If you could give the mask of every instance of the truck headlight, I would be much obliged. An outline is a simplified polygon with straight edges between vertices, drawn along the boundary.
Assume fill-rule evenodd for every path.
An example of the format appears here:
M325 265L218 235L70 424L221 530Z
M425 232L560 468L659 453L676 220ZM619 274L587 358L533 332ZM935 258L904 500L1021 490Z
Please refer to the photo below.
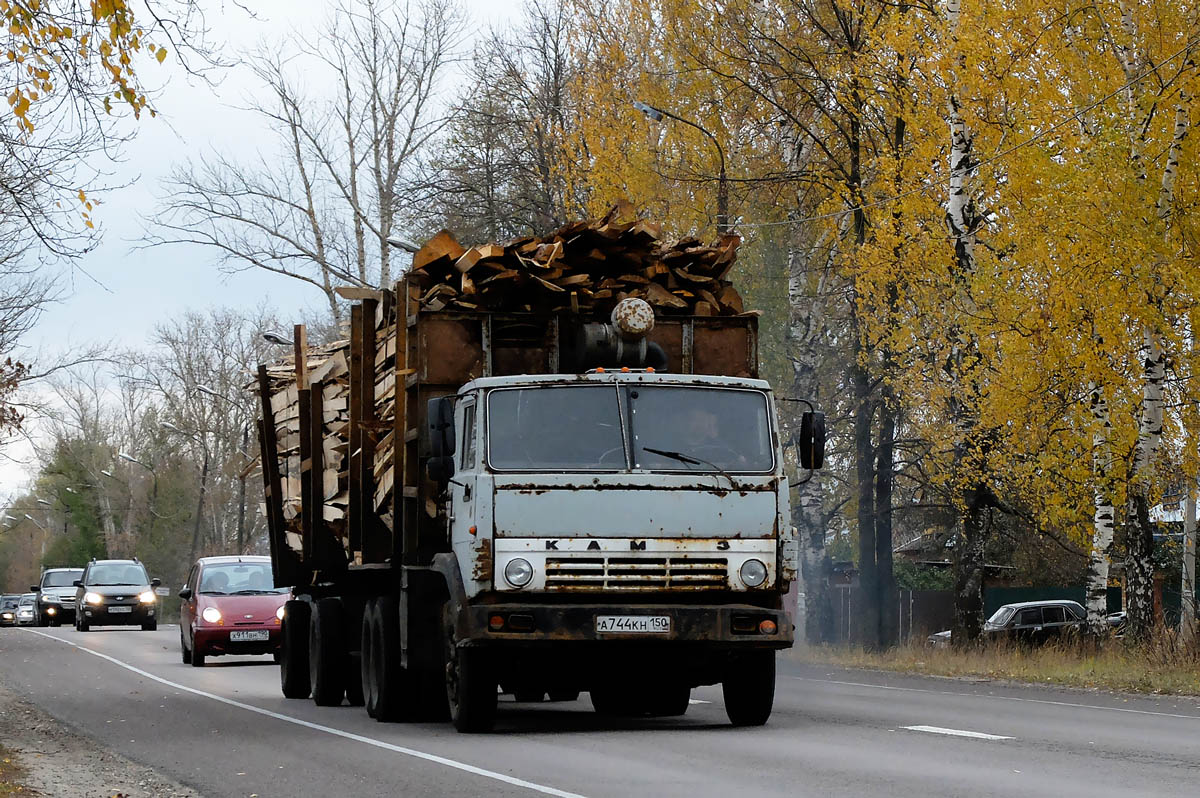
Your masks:
M103 603L104 597L97 593L89 591L85 593L83 599L86 604L95 605L99 605Z
M507 582L514 587L520 588L529 584L532 579L534 571L532 565L526 560L522 558L514 558L507 563L504 570L504 575Z
M767 569L764 563L756 559L749 559L742 564L739 572L742 582L748 587L754 588L763 584L767 577Z

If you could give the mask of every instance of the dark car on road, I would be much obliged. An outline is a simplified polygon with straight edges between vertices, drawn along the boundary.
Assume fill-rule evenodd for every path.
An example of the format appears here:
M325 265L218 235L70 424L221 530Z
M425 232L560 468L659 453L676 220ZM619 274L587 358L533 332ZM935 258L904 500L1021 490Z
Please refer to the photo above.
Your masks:
M93 626L122 625L140 625L143 630L152 631L157 628L158 602L154 588L160 584L160 580L149 578L143 564L135 559L111 559L107 560L92 560L87 566L81 579L75 581L77 611L74 625L78 631L86 632Z
M17 611L20 598L19 594L5 594L0 597L0 626L13 626L17 625Z
M270 558L263 556L219 556L202 558L195 563L179 596L182 600L180 612L180 640L182 661L197 667L204 666L206 656L271 654L278 657L283 606L290 597L289 588L275 588Z
M1080 603L1070 600L1047 600L1006 604L997 609L983 625L983 636L989 640L1008 639L1035 645L1044 643L1079 631L1086 619L1086 611ZM928 644L938 647L950 645L952 633L948 630L931 635L927 640Z
M53 568L44 570L40 583L31 587L37 596L36 607L36 620L38 626L56 626L74 621L76 593L75 581L81 579L84 573L83 568Z

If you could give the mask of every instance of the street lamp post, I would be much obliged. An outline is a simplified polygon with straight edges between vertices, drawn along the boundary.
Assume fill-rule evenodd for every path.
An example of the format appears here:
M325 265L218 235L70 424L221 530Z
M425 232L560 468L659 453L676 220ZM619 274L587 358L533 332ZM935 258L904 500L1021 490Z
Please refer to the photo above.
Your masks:
M45 557L46 539L48 534L48 530L43 525L39 523L29 514L25 512L24 517L42 531L40 551L40 557L43 561ZM32 534L31 536L31 544L32 542Z
M728 201L726 163L724 151L718 139L709 131L697 123L679 116L664 109L659 108L640 101L634 101L633 105L635 109L652 119L660 122L665 118L669 118L697 129L706 136L712 142L716 149L719 157L719 170L717 204L717 231L722 234L729 232L728 215Z

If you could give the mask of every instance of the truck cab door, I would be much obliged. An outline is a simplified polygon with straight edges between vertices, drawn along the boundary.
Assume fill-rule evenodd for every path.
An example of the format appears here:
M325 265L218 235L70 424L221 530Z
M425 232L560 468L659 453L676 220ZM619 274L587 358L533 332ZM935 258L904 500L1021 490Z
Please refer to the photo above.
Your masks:
M455 475L449 485L449 505L447 515L449 519L451 544L457 557L468 592L472 592L471 581L480 581L480 576L490 580L490 574L485 576L475 572L472 566L478 546L477 522L479 455L476 402L473 396L457 403L455 422L458 434L457 449L454 455L456 468Z

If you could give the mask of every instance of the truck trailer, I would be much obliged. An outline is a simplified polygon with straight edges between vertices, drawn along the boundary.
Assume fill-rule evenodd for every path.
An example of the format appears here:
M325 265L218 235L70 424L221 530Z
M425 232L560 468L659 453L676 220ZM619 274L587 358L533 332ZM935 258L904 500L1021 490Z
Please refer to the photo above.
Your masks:
M799 549L790 521L784 443L795 444L805 469L822 465L824 418L809 406L795 440L784 440L770 385L758 378L757 318L716 298L730 265L695 244L667 249L642 226L593 223L581 232L468 250L435 238L392 291L346 290L353 299L348 340L311 348L297 326L292 359L259 368L260 440L270 545L276 584L294 590L282 620L281 684L284 695L325 705L362 704L379 721L450 719L462 733L492 729L501 692L522 701L573 700L586 690L597 713L624 716L679 716L687 711L692 687L721 683L727 715L734 725L763 725L773 709L776 652L792 645L794 629L783 600L797 576ZM510 286L489 294L490 279L527 282L541 293ZM679 271L708 284L709 304L694 284L678 288ZM633 263L649 281L615 279ZM648 287L655 284L685 303L668 302Z

